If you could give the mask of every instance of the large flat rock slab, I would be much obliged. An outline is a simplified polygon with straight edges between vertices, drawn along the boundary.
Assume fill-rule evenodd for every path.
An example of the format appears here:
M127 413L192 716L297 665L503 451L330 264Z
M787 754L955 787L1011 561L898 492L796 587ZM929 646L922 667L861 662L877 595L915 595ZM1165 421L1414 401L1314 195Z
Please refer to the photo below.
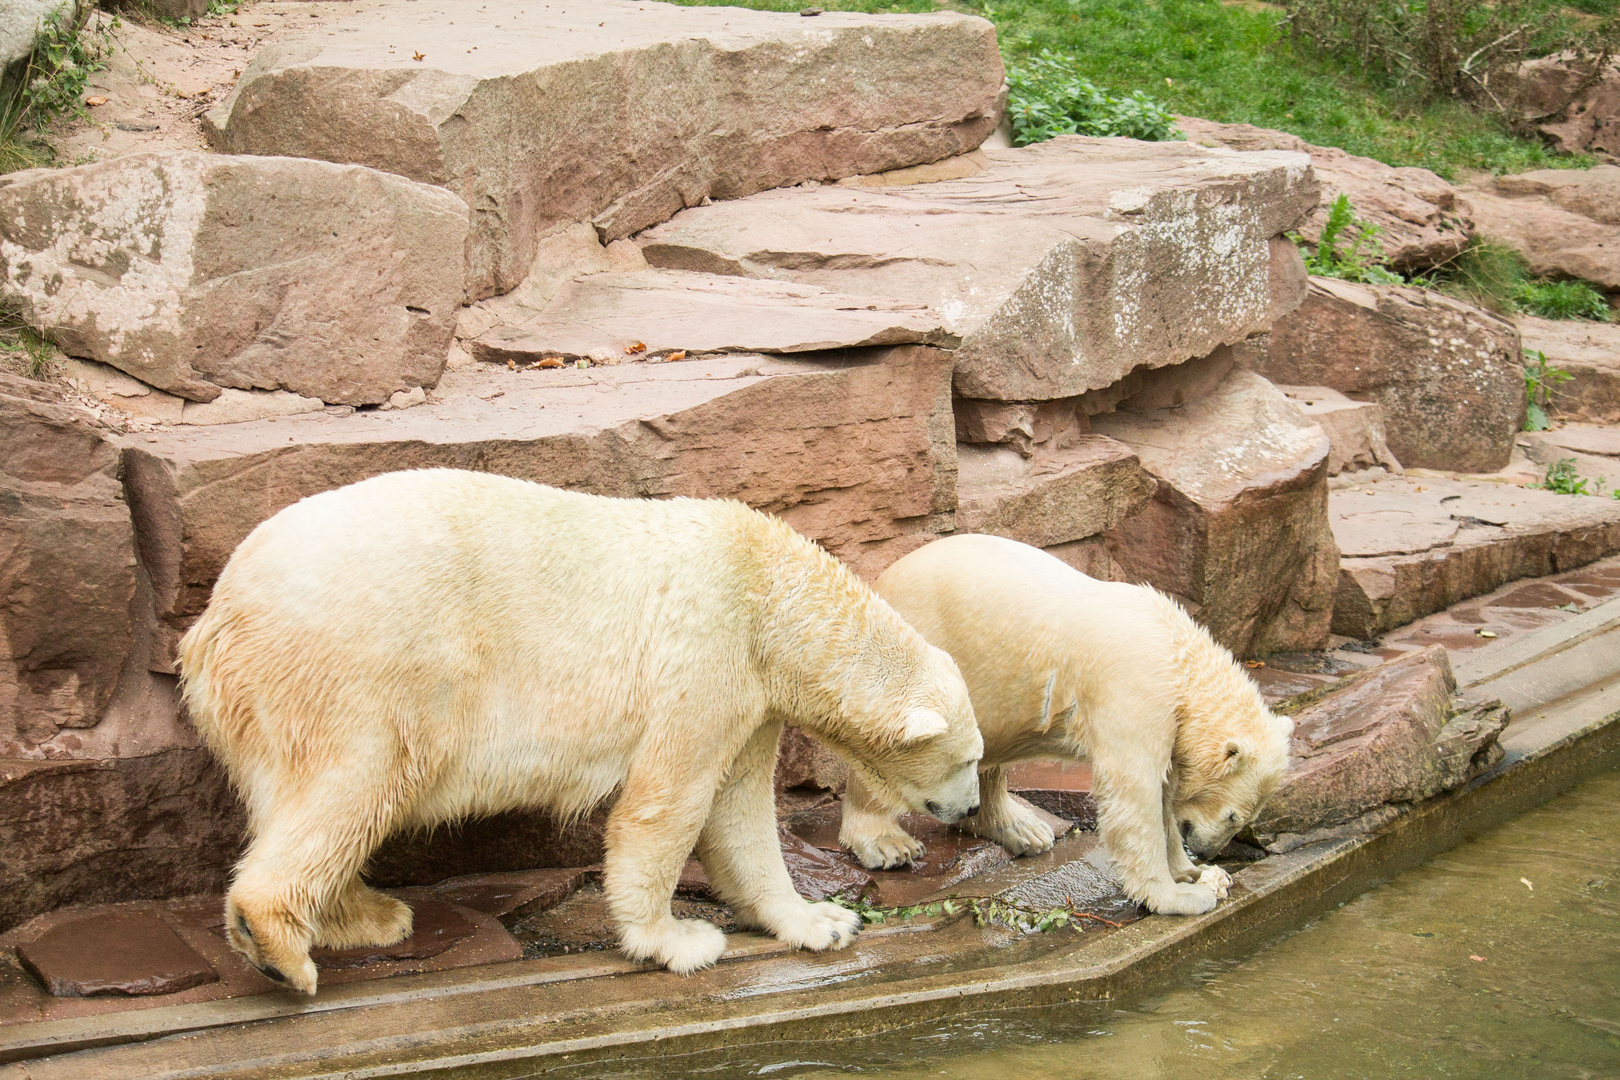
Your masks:
M1567 372L1573 377L1567 382L1551 388L1550 415L1567 420L1620 422L1620 324L1575 320L1549 320L1527 315L1516 318L1525 351L1541 351L1550 366Z
M1272 237L1297 225L1317 200L1306 157L1282 152L1245 154L1176 142L1156 143L1066 136L1023 149L985 151L988 167L970 177L877 188L835 186L777 191L690 209L635 238L651 266L819 285L837 293L927 305L962 339L956 354L956 390L964 398L1009 401L1048 401L1110 386L1136 367L1156 368L1200 357L1269 327L1274 308Z
M1280 384L1327 386L1355 399L1377 402L1382 408L1387 446L1403 466L1471 472L1494 472L1507 464L1525 413L1523 364L1518 332L1511 323L1473 306L1429 290L1400 286L1358 284L1315 276L1302 306L1276 324L1267 340L1241 350L1244 364Z
M954 510L955 465L948 406L949 353L915 346L877 351L861 359L788 361L743 354L703 360L574 370L513 371L488 365L447 375L438 401L403 411L304 416L129 436L123 461L145 564L151 569L156 624L163 642L153 662L156 670L172 670L172 643L206 604L212 582L237 544L260 522L302 497L388 471L427 467L479 469L607 496L728 496L775 514L863 570L877 571L931 532L930 517Z
M380 404L397 391L434 385L444 366L463 292L462 255L467 229L465 204L449 191L364 167L305 160L169 152L131 155L71 169L23 171L0 179L0 295L72 356L106 363L158 389L198 402L212 401L225 389L288 391L330 403Z
M1157 488L1157 481L1144 470L1136 454L1124 444L1100 435L1081 435L1073 445L1027 460L1014 449L1001 446L958 445L957 531L991 533L1043 548L1067 543L1104 533L1147 505Z
M1333 618L1333 632L1366 639L1520 578L1544 576L1577 567L1620 550L1620 501L1497 484L1433 477L1407 476L1334 491L1329 500L1333 531L1342 555Z
M1178 117L1177 124L1190 141L1203 145L1229 147L1239 151L1284 150L1308 154L1321 188L1320 202L1300 228L1300 236L1313 245L1319 242L1330 208L1340 195L1348 196L1357 216L1379 227L1377 241L1390 264L1407 270L1427 268L1455 257L1468 246L1474 226L1454 187L1430 170L1416 167L1395 167L1333 147L1316 146L1285 132L1244 124L1223 124L1198 118Z
M455 190L473 210L468 283L475 299L512 289L527 275L540 238L578 221L592 222L609 242L708 199L730 199L779 186L881 172L935 161L973 149L993 130L1003 71L992 25L984 20L947 12L925 16L773 13L726 7L681 7L662 3L552 4L497 0L471 5L435 0L391 0L322 24L304 40L279 42L261 52L209 118L217 148L233 153L278 154L363 164Z
M1520 175L1482 178L1463 188L1465 199L1480 235L1506 243L1525 256L1533 273L1546 276L1578 278L1594 282L1610 292L1620 291L1620 166L1599 166L1589 170L1542 170Z
M1280 390L1252 372L1231 369L1209 394L1181 404L1135 411L1125 409L1091 418L1094 430L1129 446L1158 483L1152 503L1107 533L1109 550L1127 579L1151 584L1180 597L1220 642L1238 655L1316 649L1326 643L1339 556L1328 525L1327 465L1331 444L1323 429L1303 416ZM1150 385L1138 397L1152 405L1161 395Z
M566 283L538 317L517 326L498 325L472 342L469 352L482 361L529 363L549 357L625 360L630 355L754 352L782 354L913 343L954 346L959 340L943 326L941 318L922 305L841 295L813 285L664 270L649 270L630 273L597 273Z

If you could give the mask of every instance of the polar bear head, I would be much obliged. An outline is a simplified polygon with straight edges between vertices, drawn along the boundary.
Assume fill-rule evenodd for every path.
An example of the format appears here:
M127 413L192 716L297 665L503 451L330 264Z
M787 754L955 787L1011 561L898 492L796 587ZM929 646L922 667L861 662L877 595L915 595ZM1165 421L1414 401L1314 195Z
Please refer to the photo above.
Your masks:
M1225 650L1210 641L1211 651L1194 662L1200 669L1191 675L1183 702L1174 763L1172 814L1188 849L1203 859L1217 855L1239 831L1251 823L1282 781L1288 766L1292 721L1271 712L1255 686Z
M892 811L925 812L948 824L972 815L979 809L978 765L984 749L965 682L954 660L941 649L925 645L926 654L909 691L902 700L898 712L878 710L862 724L857 738L837 740L854 774L871 795L871 801Z

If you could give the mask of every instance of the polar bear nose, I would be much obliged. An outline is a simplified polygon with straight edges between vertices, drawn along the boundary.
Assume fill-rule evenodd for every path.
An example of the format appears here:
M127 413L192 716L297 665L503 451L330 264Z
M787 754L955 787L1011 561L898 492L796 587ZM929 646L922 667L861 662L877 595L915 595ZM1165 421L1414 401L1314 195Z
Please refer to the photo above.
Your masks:
M1180 833L1184 841L1188 839L1192 830L1192 825L1191 821L1183 821L1180 826Z

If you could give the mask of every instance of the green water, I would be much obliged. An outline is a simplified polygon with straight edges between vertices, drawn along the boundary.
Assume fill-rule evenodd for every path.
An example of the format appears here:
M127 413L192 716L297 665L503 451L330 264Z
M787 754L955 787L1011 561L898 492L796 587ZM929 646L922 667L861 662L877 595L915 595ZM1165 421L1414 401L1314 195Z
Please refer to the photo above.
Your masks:
M712 1064L701 1073L829 1078L855 1075L903 1080L1150 1080L1158 1078L1302 1078L1312 1080L1371 1077L1620 1078L1620 845L1620 772L1603 776L1346 904L1245 961L1204 966L1177 989L1118 1010L1047 1010L1019 1017L967 1019L948 1026L833 1047L803 1043L782 1047L781 1057Z

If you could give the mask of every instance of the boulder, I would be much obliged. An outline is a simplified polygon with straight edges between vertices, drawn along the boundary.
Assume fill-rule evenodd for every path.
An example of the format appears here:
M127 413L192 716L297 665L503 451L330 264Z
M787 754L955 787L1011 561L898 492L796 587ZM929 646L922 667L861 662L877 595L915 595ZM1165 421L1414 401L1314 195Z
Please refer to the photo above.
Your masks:
M513 289L528 273L540 239L577 222L592 222L606 242L628 236L688 206L810 180L830 180L938 161L974 149L995 127L1003 69L990 22L952 12L920 16L782 13L658 3L537 5L521 0L449 5L383 0L360 12L326 21L306 39L275 43L260 52L206 122L215 146L224 152L297 156L364 165L452 189L464 198L473 215L468 248L469 292L476 299Z
M1320 186L1320 201L1298 232L1313 245L1319 241L1329 208L1341 193L1348 196L1357 216L1379 227L1378 239L1390 264L1401 270L1428 268L1458 255L1468 244L1474 227L1466 207L1459 203L1455 188L1431 171L1415 167L1394 168L1374 159L1352 155L1339 148L1315 146L1287 133L1246 124L1222 124L1196 118L1178 117L1178 124L1188 140L1201 145L1229 147L1240 151L1285 150L1308 154Z
M397 390L434 385L443 367L462 296L461 254L467 229L465 205L448 191L369 169L303 160L166 152L129 155L71 169L25 171L0 178L0 294L72 356L106 363L159 389L199 403L216 399L223 388L285 390L329 402L357 405L381 403Z
M1146 506L1158 487L1129 446L1096 434L1079 436L1072 446L1027 460L1012 448L958 444L958 460L956 529L960 532L990 533L1040 547L1064 544L1104 533Z
M77 6L77 0L10 0L0 8L0 84L7 81L4 77L10 74L8 69L16 65L19 73L24 62L31 56L40 26L58 10L65 7L69 15Z
M1204 355L1266 329L1287 288L1288 266L1274 269L1273 236L1296 226L1317 197L1305 157L1281 152L1245 154L1174 143L1066 136L1021 149L983 151L989 167L966 178L875 188L836 186L775 191L686 210L636 238L646 261L659 268L814 284L844 295L926 304L961 341L956 356L955 390L962 398L1006 402L1048 402L1111 386L1135 368L1159 368Z
M290 415L321 410L326 406L319 399L301 396L288 391L249 391L225 388L210 402L195 402L158 390L110 366L93 361L65 358L60 364L64 379L78 391L114 407L134 418L165 424L204 424L235 423L272 416Z
M162 643L151 661L155 671L172 671L174 641L207 602L212 582L235 547L263 520L300 498L388 471L427 467L478 469L605 495L731 497L779 516L864 572L875 573L948 523L955 504L955 456L948 401L949 353L911 345L851 358L784 361L746 353L696 361L521 372L491 365L447 373L434 402L402 411L317 414L127 436L124 465L144 563L151 571L155 619Z
M646 270L630 273L594 273L563 285L541 314L518 326L499 325L471 342L469 352L480 361L528 363L551 357L567 360L586 358L613 363L680 352L688 356L728 352L796 353L858 347L915 343L953 346L959 340L943 326L941 318L922 305L840 295L813 285L664 270Z
M1140 393L1141 404L1158 406L1133 412L1129 401L1118 411L1092 417L1093 430L1128 445L1159 484L1152 503L1106 533L1109 551L1128 579L1148 583L1179 597L1220 642L1239 655L1316 649L1326 644L1338 558L1326 517L1329 439L1320 426L1307 420L1280 391L1255 373L1229 369L1211 392L1178 405L1159 405L1166 388L1150 385Z
M1277 854L1317 841L1369 833L1423 800L1460 786L1500 761L1505 753L1496 740L1510 718L1501 702L1467 705L1452 702L1456 683L1444 647L1431 646L1351 676L1295 711L1289 773L1249 831L1265 849Z
M1480 235L1509 245L1524 255L1535 275L1587 280L1611 292L1620 291L1620 166L1602 165L1589 170L1543 170L1511 176L1480 178L1462 189Z
M1496 483L1408 476L1332 491L1329 502L1333 533L1341 553L1337 593L1333 611L1333 632L1365 640L1522 577L1540 577L1575 568L1620 550L1620 500L1566 495Z
M1372 468L1381 468L1399 475L1404 471L1386 444L1382 406L1374 402L1355 401L1327 387L1306 387L1279 385L1280 389L1306 418L1322 426L1330 441L1328 472L1330 476Z
M1042 402L1005 402L958 398L952 402L958 443L1009 446L1024 458L1032 458L1040 451L1066 449L1089 431L1089 420L1078 399L1064 399Z
M1519 67L1514 81L1526 119L1531 121L1558 151L1573 154L1594 151L1620 157L1620 59L1614 59L1593 79L1593 60L1564 52L1527 61Z
M1328 278L1312 278L1310 293L1298 311L1278 322L1268 338L1242 351L1242 364L1281 384L1329 387L1355 399L1376 402L1382 407L1389 450L1403 466L1485 473L1505 467L1525 414L1524 379L1518 332L1512 324L1480 309L1432 291L1402 286L1361 285Z
M0 759L30 755L66 730L72 740L102 720L134 643L131 603L136 591L135 544L130 514L119 479L119 450L90 414L70 403L56 387L0 373Z
M1522 315L1516 320L1525 352L1539 351L1546 357L1549 367L1563 370L1572 376L1571 380L1551 388L1550 415L1565 421L1620 422L1620 324L1594 322L1583 320L1551 320Z

